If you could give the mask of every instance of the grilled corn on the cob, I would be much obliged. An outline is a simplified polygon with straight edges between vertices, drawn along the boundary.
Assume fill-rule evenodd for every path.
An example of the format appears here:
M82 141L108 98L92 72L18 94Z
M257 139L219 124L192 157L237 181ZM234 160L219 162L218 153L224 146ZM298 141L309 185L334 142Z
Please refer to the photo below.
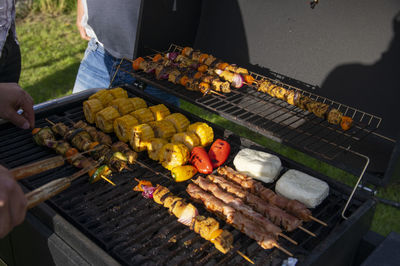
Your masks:
M95 98L92 99L84 101L83 106L83 110L86 120L90 123L94 123L95 121L97 111L98 112L104 108L100 100Z
M187 127L189 126L190 122L183 114L179 113L174 113L165 117L165 120L169 121L173 123L175 127L177 132L182 132L186 131Z
M149 142L153 137L154 139L154 133L151 127L147 124L142 124L135 126L132 130L132 134L130 140L130 144L134 150L138 152L146 150Z
M136 110L129 114L135 117L139 122L140 123L147 123L153 121L154 121L154 117L152 112L151 112L149 108L143 108Z
M114 108L115 107L109 106L100 111L96 114L96 126L104 132L109 133L113 132L113 123L116 118L120 117L120 116L119 112Z
M158 161L159 159L159 153L161 149L164 145L168 143L168 141L162 138L152 138L147 144L147 149L149 158L153 160Z
M170 112L168 108L163 104L157 104L159 105L150 106L149 108L150 110L153 114L155 120L158 121L163 119L170 114Z
M187 146L190 151L195 147L198 146L200 146L200 140L195 133L191 132L180 132L182 133L178 133L174 134L171 140L171 142L175 142L185 144L183 145Z
M115 88L109 90L112 95L115 98L113 99L122 98L128 98L128 96L127 91L119 87Z
M100 100L103 106L108 106L108 105L114 98L112 94L108 90L104 89L97 92L89 97L89 100L93 99L97 99Z
M110 106L112 106L116 109L118 110L121 115L125 115L135 110L133 105L129 99L127 98L117 98L110 102Z
M158 138L169 139L176 133L176 130L173 124L170 122L166 120L162 120L158 121L153 121L148 123L152 128L156 137Z
M137 110L143 108L147 108L147 103L142 98L138 97L135 97L131 98L127 98L132 102L130 103L134 106L134 110Z
M190 152L189 151L189 150L184 144L180 143L168 143L163 146L160 151L159 156L160 163L166 168L169 170L177 166L183 165L188 161Z
M188 126L187 132L190 132L195 133L200 140L200 144L204 147L207 146L213 142L214 136L213 129L205 123L201 122L196 122Z
M116 119L115 119L113 124L114 132L117 135L118 139L124 142L128 142L131 138L132 132L133 127L139 124L138 120L134 117L130 115L125 115Z

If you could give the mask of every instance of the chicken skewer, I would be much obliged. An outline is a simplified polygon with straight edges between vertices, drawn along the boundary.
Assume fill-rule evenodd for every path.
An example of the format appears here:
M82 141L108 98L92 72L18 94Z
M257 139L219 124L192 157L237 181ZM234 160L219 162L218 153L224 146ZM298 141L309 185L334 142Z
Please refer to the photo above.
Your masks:
M194 91L199 91L205 95L211 93L224 97L225 96L212 89L213 86L209 83L200 80L200 75L192 78L187 77L192 75L186 70L179 69L177 66L169 65L165 66L165 62L157 62L147 61L141 57L140 57L133 61L134 69L137 70L142 70L147 73L152 73L153 71L158 79L167 79L171 82L183 85L186 89ZM171 64L174 62L170 62L166 64Z
M237 185L221 176L213 175L208 175L207 178L212 182L219 185L223 189L228 192L243 200L250 206L254 208L255 210L269 218L275 225L283 227L286 230L290 232L298 228L311 235L312 236L316 237L316 235L308 230L302 227L302 221L296 217L292 216L281 209L274 205L270 204L259 197L249 192L244 190L241 186Z
M311 211L303 204L298 201L288 199L277 194L271 190L265 187L259 182L226 166L220 168L216 171L220 174L225 176L229 179L242 186L243 188L247 189L261 198L278 207L305 221L313 220L327 227L327 224L312 216Z
M205 206L209 210L223 216L226 222L230 224L251 238L257 241L258 244L265 249L270 249L275 247L281 250L290 256L294 255L279 245L276 240L274 234L261 230L259 224L250 219L234 209L211 194L203 190L195 184L192 183L188 185L186 190L189 195L194 199L201 201Z
M231 194L224 191L215 184L200 176L195 180L191 180L202 189L210 193L218 199L222 201L241 213L258 224L264 229L268 232L273 233L275 235L280 236L286 239L297 246L298 243L289 237L283 234L281 229L277 226L273 224L270 220L259 213L252 210L252 208L245 204L241 199L236 197Z
M221 61L210 55L204 54L199 51L195 51L190 47L186 47L182 49L181 54L190 60L200 63L205 64L209 67L208 72L213 72L225 80L232 84L233 87L240 88L243 83L253 87L253 84L257 84L255 88L259 91L266 93L273 97L283 100L302 109L310 112L319 117L324 119L330 123L335 125L340 124L341 128L346 131L352 126L353 120L351 117L342 115L343 113L327 104L315 101L308 97L303 95L299 92L284 88L275 84L270 81L265 79L257 81L251 76L247 70Z

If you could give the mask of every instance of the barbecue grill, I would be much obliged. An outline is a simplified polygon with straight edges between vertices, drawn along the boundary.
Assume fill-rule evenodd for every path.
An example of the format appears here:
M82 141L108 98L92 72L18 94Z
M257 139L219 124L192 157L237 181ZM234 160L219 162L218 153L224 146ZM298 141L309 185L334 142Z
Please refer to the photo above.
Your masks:
M232 166L232 159L239 149L246 147L277 154L280 158L285 170L294 168L328 182L330 189L329 197L312 212L314 216L328 223L327 227L313 222L305 223L305 228L317 234L316 238L298 230L286 234L300 244L296 246L284 239L279 239L279 243L294 254L302 265L338 265L351 264L360 239L368 231L374 211L375 203L369 192L357 189L361 179L376 185L385 185L393 174L398 158L398 145L392 135L387 136L383 126L387 118L346 102L342 103L334 98L321 96L317 87L290 77L271 70L261 66L269 66L268 62L253 66L248 59L241 56L248 48L243 41L243 30L257 31L243 21L240 24L241 12L254 12L254 18L260 18L260 12L266 12L262 17L273 18L282 14L273 14L267 10L282 10L280 4L271 9L266 8L270 3L259 2L244 5L242 1L194 1L190 4L178 1L175 12L172 1L162 1L166 12L159 12L156 1L145 1L142 15L143 23L136 55L151 56L156 50L161 52L180 51L184 45L192 46L232 63L236 63L249 69L257 80L265 78L281 86L295 90L317 101L328 103L354 119L355 123L351 130L345 132L321 119L248 86L236 89L222 97L191 92L142 72L131 73L138 81L132 86L125 86L131 96L140 96L151 104L165 103L172 111L184 113L192 121L205 121L200 118L143 93L143 87L150 85L160 88L204 109L246 127L277 142L284 144L327 163L345 170L359 177L356 187L351 188L329 177L218 126L209 123L214 129L216 137L228 139L232 146L232 153L227 163ZM276 249L264 250L255 242L208 212L199 204L195 204L201 214L207 214L219 220L225 229L234 234L234 250L224 255L219 252L208 242L180 223L161 206L133 191L135 177L164 185L177 195L190 200L185 191L185 184L174 183L166 177L170 173L142 154L138 160L147 167L136 165L130 170L114 176L117 187L101 182L90 185L84 176L73 182L72 187L29 212L25 224L15 229L5 241L0 242L0 256L10 264L86 264L105 265L160 264L176 265L207 264L242 264L246 262L236 251L242 252L259 265L281 265L287 255ZM51 151L32 143L30 132L17 129L9 124L2 124L0 128L0 163L11 168L54 155ZM37 126L49 125L45 119L68 124L83 119L82 103L94 90L51 101L36 107ZM72 166L64 166L21 181L26 190L32 190L54 179L69 175L76 171ZM334 10L341 8L325 0L314 8L326 13L323 4ZM219 36L225 37L225 42L209 42ZM163 30L156 34L155 24ZM224 16L219 16L218 10L225 11ZM276 63L277 58L264 57ZM261 44L257 54L263 55ZM233 42L231 36L235 36L237 43ZM214 25L228 25L228 27L218 27ZM263 44L272 40L263 39ZM122 68L118 71L129 71Z
M71 263L89 263L100 264L119 263L127 265L138 264L238 264L246 261L234 251L240 250L258 264L279 264L288 256L277 249L264 250L253 240L223 222L223 228L232 232L234 236L234 250L225 255L216 250L210 243L183 225L177 222L175 217L170 215L166 209L132 190L136 183L133 178L145 179L168 187L175 195L191 200L185 192L185 184L174 182L167 178L169 172L159 164L149 159L145 154L140 154L139 161L148 167L134 165L131 171L122 172L114 177L116 188L105 182L89 184L85 176L73 182L72 187L53 198L45 205L31 211L24 226L15 230L11 235L16 263L26 263L33 260L42 263L49 263L52 258L47 253L55 250L58 262L63 261L63 256ZM350 192L350 188L281 156L285 169L295 168L327 181L331 188L330 196L312 213L315 217L328 223L328 227L312 222L306 223L305 227L319 236L315 238L299 230L287 234L299 243L298 247L281 238L279 243L294 254L303 264L317 264L321 261L326 261L336 249L346 241L346 252L340 251L347 257L356 246L359 239L368 229L373 213L374 201L364 195L357 195L349 207L349 219L344 221L337 210L343 207ZM11 168L44 158L52 156L52 151L36 145L32 141L30 132L14 128L9 124L3 124L1 128L1 163ZM63 98L36 112L38 127L48 125L46 118L54 122L63 122L70 124L83 118L82 103L87 94ZM72 166L68 165L31 177L21 182L30 191L56 178L69 175L76 171ZM224 137L232 144L232 153L227 163L232 166L233 157L239 149L246 147L271 152L246 139L240 137L215 125L211 125L214 129L216 137ZM160 103L145 95L139 88L128 86L130 97L138 96L144 98L150 105ZM32 245L50 236L58 241L49 242L50 251L39 245ZM173 111L180 111L192 121L205 121L165 103ZM26 240L26 235L35 235L29 244ZM202 214L206 214L206 209L196 204ZM34 248L33 258L25 252ZM38 238L38 231L45 234ZM39 258L34 254L44 254ZM342 258L337 257L339 263ZM36 230L33 234L32 227Z

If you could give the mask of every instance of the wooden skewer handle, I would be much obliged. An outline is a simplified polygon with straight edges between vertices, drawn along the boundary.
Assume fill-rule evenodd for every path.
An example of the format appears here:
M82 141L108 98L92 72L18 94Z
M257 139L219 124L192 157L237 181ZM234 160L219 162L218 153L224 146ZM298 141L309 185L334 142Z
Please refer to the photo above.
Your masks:
M64 165L64 158L61 156L57 156L50 158L46 159L26 165L21 166L14 168L10 170L14 177L14 179L19 180L38 174L57 167Z
M27 204L27 208L30 209L47 200L68 188L71 184L70 180L67 178L61 178L52 181L26 194L25 195L28 202Z
M36 206L40 203L58 194L66 189L70 186L72 181L85 174L92 169L98 167L98 163L88 166L76 172L72 175L67 177L60 178L52 181L26 194L25 195L28 202L27 207L28 209L32 208Z

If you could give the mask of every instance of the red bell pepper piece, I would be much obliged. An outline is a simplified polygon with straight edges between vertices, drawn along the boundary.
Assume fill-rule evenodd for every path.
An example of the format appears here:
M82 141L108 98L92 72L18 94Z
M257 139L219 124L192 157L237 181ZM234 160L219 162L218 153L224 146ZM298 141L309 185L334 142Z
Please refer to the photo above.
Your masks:
M211 161L206 151L203 147L197 146L199 147L194 147L191 152L190 163L196 167L199 173L208 174L212 173L213 169Z
M230 144L224 140L220 139L218 139L212 144L208 153L210 159L212 163L213 168L216 168L220 166L227 160L231 150Z

